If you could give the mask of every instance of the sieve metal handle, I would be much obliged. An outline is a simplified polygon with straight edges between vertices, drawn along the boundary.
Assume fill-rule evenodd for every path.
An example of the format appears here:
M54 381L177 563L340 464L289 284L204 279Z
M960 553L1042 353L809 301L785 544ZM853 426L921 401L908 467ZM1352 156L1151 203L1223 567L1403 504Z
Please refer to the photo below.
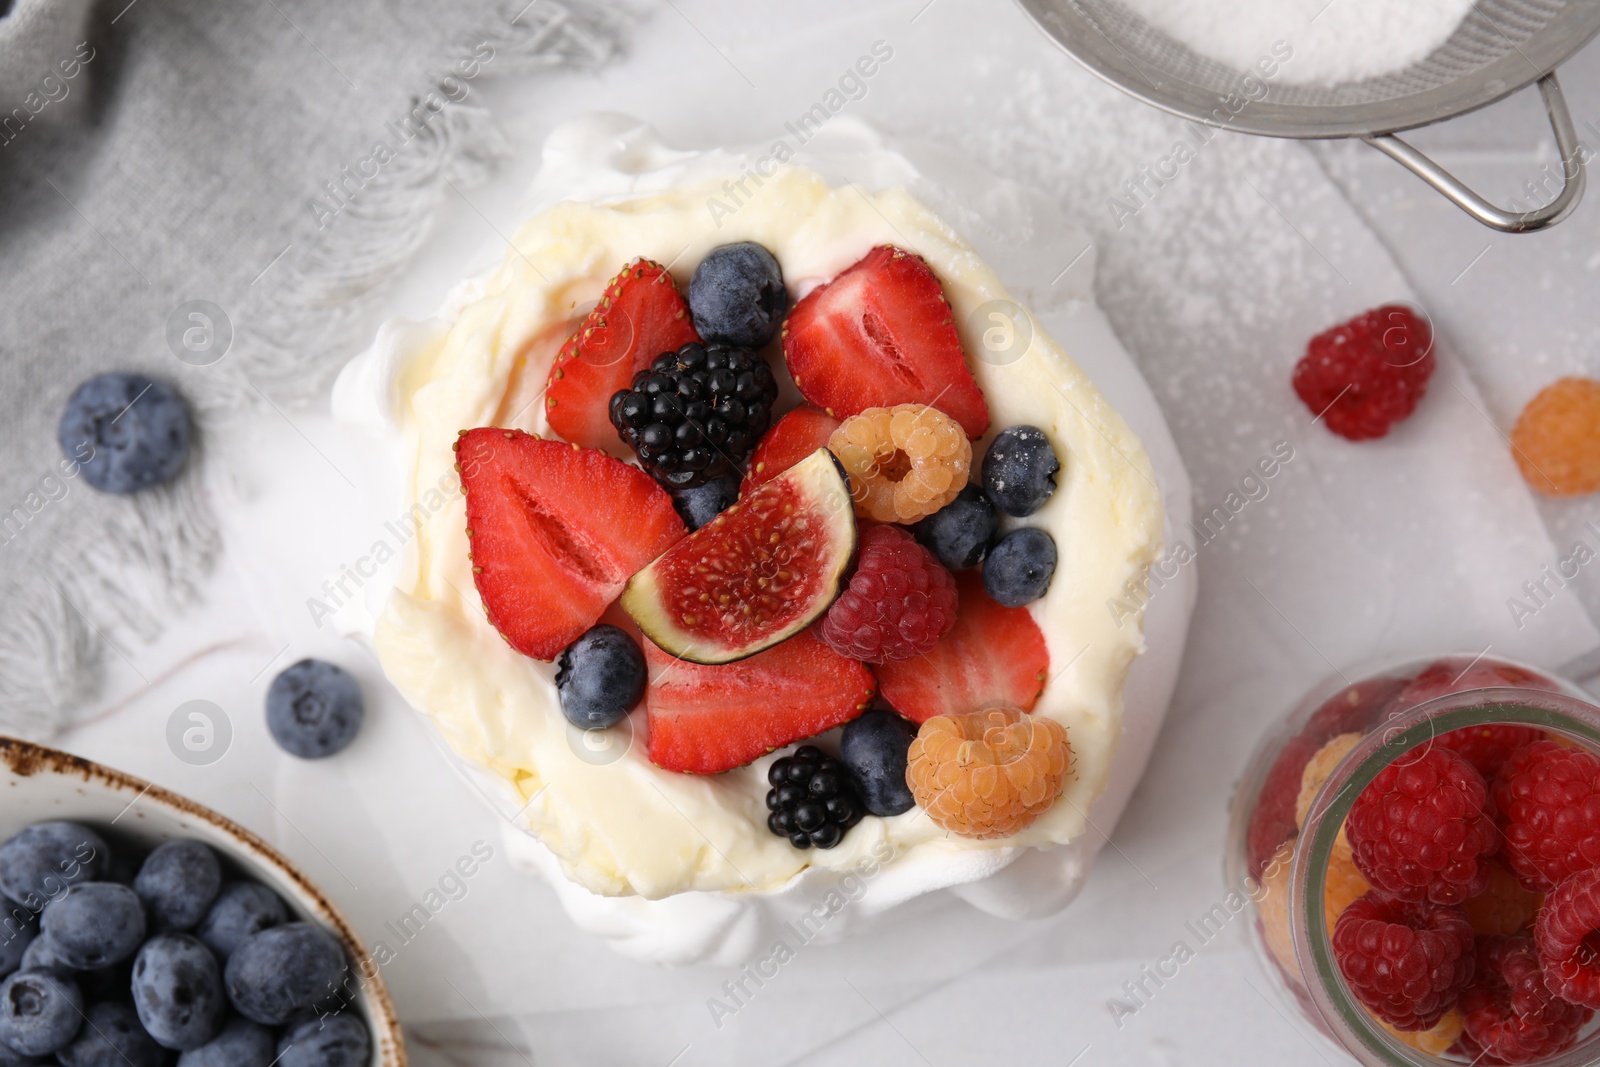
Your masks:
M1484 225L1505 232L1517 233L1538 231L1565 219L1577 206L1584 191L1586 176L1576 130L1556 75L1552 72L1542 77L1538 83L1555 135L1562 162L1563 185L1559 194L1546 205L1526 212L1506 211L1488 202L1452 174L1409 143L1392 134L1363 137L1367 143L1397 161Z

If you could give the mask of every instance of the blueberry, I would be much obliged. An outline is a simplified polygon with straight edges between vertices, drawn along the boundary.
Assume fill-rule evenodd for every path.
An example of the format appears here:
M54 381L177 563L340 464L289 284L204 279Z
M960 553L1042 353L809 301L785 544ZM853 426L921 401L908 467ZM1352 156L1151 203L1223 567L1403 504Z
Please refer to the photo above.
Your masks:
M82 1021L83 998L75 982L60 971L24 969L9 976L0 987L0 1041L19 1053L37 1056L47 1055L63 1047L76 1036Z
M145 1030L133 1008L122 1002L110 1001L93 1004L86 1012L86 1024L73 1041L56 1054L62 1067L162 1067L167 1059L167 1052Z
M335 989L345 968L343 949L333 936L320 927L304 922L295 922L267 929L246 939L229 957L225 972L226 993L236 1010L247 1018L266 1025L277 1025L286 1021L296 1010L308 1007Z
M990 551L984 564L982 578L985 589L995 602L1008 607L1020 607L1043 596L1050 584L1057 564L1057 549L1052 537L1045 531L1030 527L1015 530L1003 537Z
M304 659L287 668L275 678L269 689L266 702L268 727L278 745L291 754L306 759L322 758L333 755L351 743L360 729L364 715L364 700L357 680L342 668L322 660Z
M0 923L0 979L20 968L25 954L37 936L38 930L34 915L20 905L7 901L5 914Z
M287 921L288 912L280 897L266 886L252 882L237 882L224 887L196 930L196 934L223 962L249 936Z
M865 803L866 811L879 816L897 815L910 809L914 804L913 794L906 782L907 755L909 747L917 732L917 727L897 714L881 709L871 709L845 725L841 737L841 757Z
M131 990L140 1021L158 1043L167 1048L185 1050L197 1048L214 1038L221 1028L227 1005L220 968L214 955L197 939L188 934L164 933L151 938L140 950L133 967Z
M363 1021L352 1013L342 1012L320 1017L312 1013L296 1019L283 1031L278 1044L280 1067L364 1067L370 1055L370 1037Z
M0 846L0 893L36 912L42 910L46 903L61 896L72 883L100 880L108 864L109 848L99 835L79 824L68 822L42 822L26 828Z
M737 477L727 475L693 488L675 491L672 495L674 507L690 531L696 530L712 521L718 515L737 500L740 483Z
M0 1067L27 1067L46 1062L41 1058L21 1053L0 1042Z
M276 1059L275 1039L272 1031L261 1025L239 1017L232 1017L211 1041L197 1048L183 1052L177 1061L177 1067L270 1067Z
M204 917L220 890L222 877L219 859L210 848L197 840L171 840L156 848L142 865L133 883L133 889L148 907L153 927L158 930L189 930Z
M1038 511L1055 490L1060 463L1043 431L1033 426L1021 425L1008 428L996 436L983 460L982 479L985 492L996 507L1012 517L1024 517Z
M107 373L86 380L70 396L58 427L58 441L67 459L79 462L86 482L106 493L128 494L166 483L179 473L189 452L191 427L188 409L176 391L164 383L133 373Z
M752 241L715 247L698 265L691 279L688 298L695 328L705 342L722 342L749 348L760 348L775 338L789 305L780 265L768 250Z
M912 529L917 540L934 553L942 564L953 571L973 567L982 560L996 532L999 520L993 505L979 486L969 483L954 500L938 511L917 523Z
M53 940L45 936L38 936L33 939L24 951L18 970L43 969L66 971L71 971L72 967L68 964Z
M610 624L600 624L589 630L564 650L559 658L556 682L562 710L569 722L581 729L608 728L620 722L643 695L646 678L645 662L640 648L627 633Z
M41 916L40 927L56 957L75 970L92 970L120 962L137 951L146 934L145 913L138 895L130 887L108 882L90 882L75 885L61 898L48 905Z

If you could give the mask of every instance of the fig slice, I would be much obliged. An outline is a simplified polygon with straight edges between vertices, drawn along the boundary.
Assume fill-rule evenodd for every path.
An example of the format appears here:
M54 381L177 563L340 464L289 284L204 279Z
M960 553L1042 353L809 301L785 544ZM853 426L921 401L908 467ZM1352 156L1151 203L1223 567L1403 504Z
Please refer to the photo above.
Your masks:
M846 474L833 455L824 447L770 481L752 487L714 520L682 540L628 580L620 603L654 644L676 658L702 664L727 663L749 657L798 633L825 612L840 592L858 541L853 503Z

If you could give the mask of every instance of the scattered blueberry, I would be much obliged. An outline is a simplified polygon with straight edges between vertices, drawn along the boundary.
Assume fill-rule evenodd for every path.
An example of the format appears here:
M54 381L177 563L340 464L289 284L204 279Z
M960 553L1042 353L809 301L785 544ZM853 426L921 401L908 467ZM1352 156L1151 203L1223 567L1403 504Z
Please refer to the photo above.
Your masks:
M715 517L736 501L739 494L740 481L736 476L726 475L692 488L673 491L672 496L674 507L690 531L696 530L712 521Z
M57 1057L62 1067L163 1067L167 1060L167 1051L153 1039L141 1024L133 1008L122 1002L109 1001L94 1004L86 1010L86 1022L76 1039L58 1052Z
M41 916L40 926L54 954L74 970L91 970L117 963L136 953L146 934L145 913L138 895L129 887L110 882L91 882L76 884L61 898L48 905Z
M271 1067L277 1057L273 1032L264 1026L239 1017L233 1017L211 1041L197 1048L183 1052L177 1061L177 1067Z
M284 1031L278 1042L280 1067L364 1067L370 1055L370 1038L366 1027L360 1018L349 1012L320 1017L311 1014L293 1021Z
M0 893L38 912L50 901L60 896L73 883L99 880L106 868L109 848L99 835L75 822L54 821L31 824L0 846Z
M287 668L275 678L269 689L266 702L268 727L276 742L287 752L305 759L317 759L333 755L351 743L360 729L364 715L364 700L357 680L342 668L322 660L304 659Z
M841 738L841 760L848 769L869 813L880 816L890 816L902 813L914 806L914 797L906 781L907 755L911 743L917 733L916 725L890 711L873 708L845 725Z
M133 373L107 373L86 380L70 396L58 427L58 442L67 458L79 462L85 481L102 492L128 494L166 483L179 473L189 452L191 427L188 409L176 391L164 383Z
M790 304L778 262L767 249L753 242L741 242L716 247L698 264L690 282L688 299L695 327L704 341L725 343L756 349L768 344L776 335Z
M221 1027L228 1003L223 991L221 971L214 955L196 937L179 933L163 933L151 938L140 950L133 967L131 987L138 1016L147 1031L165 1048L186 1050L200 1047L215 1037Z
M251 882L236 882L224 887L196 930L196 936L224 962L239 945L251 935L286 922L288 917L287 911L280 897L266 886Z
M861 798L857 795L848 772L840 761L827 756L814 746L805 744L793 756L780 758L769 767L768 780L771 787L766 796L769 830L777 836L785 837L798 849L834 847L841 841L844 833L859 822L865 813Z
M9 976L0 987L0 1042L25 1055L43 1056L62 1048L76 1036L83 1018L83 1000L76 983L60 971L24 969Z
M222 877L220 863L215 852L197 840L181 839L165 842L152 852L141 867L133 883L133 889L149 910L153 928L157 930L189 930L204 917L220 890Z
M8 906L4 920L0 924L0 979L20 968L25 954L37 936L38 928L33 915L21 906L6 902Z
M1044 530L1028 527L1015 530L1003 537L990 551L984 563L982 578L985 589L996 602L1007 607L1020 607L1043 596L1050 584L1057 564L1057 550L1053 538Z
M982 479L985 491L995 506L1012 517L1024 517L1038 510L1055 490L1060 463L1044 432L1034 426L1020 425L1003 430L991 443L982 464Z
M620 722L643 695L646 679L645 661L639 646L625 631L608 624L600 624L590 629L564 650L559 658L556 682L562 710L569 722L581 729L608 728Z
M993 505L979 486L969 483L954 500L938 511L918 522L913 528L916 538L935 555L944 566L952 571L973 567L982 560L997 530L999 520Z
M336 987L346 966L342 949L333 936L321 928L301 921L267 929L248 938L230 956L225 969L225 984L229 1000L240 1014L254 1021L268 1025L282 1024L298 1009L309 1007Z

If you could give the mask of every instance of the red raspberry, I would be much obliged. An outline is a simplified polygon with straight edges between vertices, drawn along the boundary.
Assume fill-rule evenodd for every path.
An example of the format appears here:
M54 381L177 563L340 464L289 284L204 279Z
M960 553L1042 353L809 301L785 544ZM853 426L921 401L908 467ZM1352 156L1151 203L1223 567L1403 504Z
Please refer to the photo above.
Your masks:
M1495 852L1498 842L1492 818L1486 813L1487 788L1482 777L1461 755L1436 745L1410 751L1382 770L1357 796L1347 820L1346 829L1356 864L1376 888L1403 899L1456 905L1486 890L1489 864L1479 861Z
M858 566L846 590L834 603L818 626L817 635L838 654L870 663L909 659L928 653L956 622L957 592L952 576L927 549L897 527L884 525L870 527L861 535Z
M1465 1020L1465 1030L1483 1050L1506 1064L1527 1064L1541 1060L1573 1045L1594 1011L1559 998L1549 989L1534 941L1527 937L1480 936L1477 940L1477 962L1473 980L1462 995L1459 1007Z
M1493 798L1509 864L1527 888L1546 893L1574 873L1600 867L1600 757L1587 751L1571 749L1550 740L1540 740L1517 750L1506 762L1494 787Z
M1432 328L1409 308L1398 305L1387 305L1368 311L1313 338L1293 374L1292 387L1314 415L1322 416L1331 431L1352 440L1383 437L1394 424L1410 416L1423 396L1435 367Z
M1474 932L1460 907L1439 906L1423 902L1403 902L1373 890L1348 906L1333 929L1332 946L1339 969L1359 1001L1400 1031L1428 1030L1453 1006L1474 972Z
M1600 1008L1600 870L1588 870L1571 875L1547 896L1534 925L1534 936L1546 981L1553 993L1566 1000L1590 1008Z

